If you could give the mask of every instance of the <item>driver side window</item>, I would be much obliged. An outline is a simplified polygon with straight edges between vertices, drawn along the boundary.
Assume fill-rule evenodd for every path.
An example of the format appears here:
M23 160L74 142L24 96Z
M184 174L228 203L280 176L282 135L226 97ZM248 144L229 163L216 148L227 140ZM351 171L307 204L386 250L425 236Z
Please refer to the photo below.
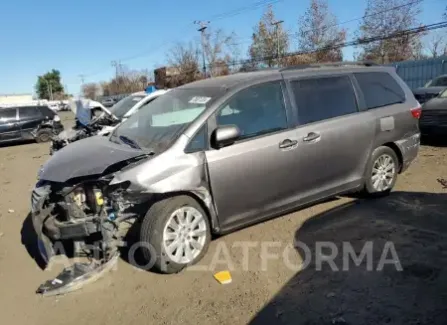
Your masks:
M287 120L281 84L278 80L278 82L270 82L258 85L242 90L236 94L229 100L225 106L221 108L216 117L216 121L218 126L235 124L240 130L241 134L241 138L249 138L278 131L287 128Z

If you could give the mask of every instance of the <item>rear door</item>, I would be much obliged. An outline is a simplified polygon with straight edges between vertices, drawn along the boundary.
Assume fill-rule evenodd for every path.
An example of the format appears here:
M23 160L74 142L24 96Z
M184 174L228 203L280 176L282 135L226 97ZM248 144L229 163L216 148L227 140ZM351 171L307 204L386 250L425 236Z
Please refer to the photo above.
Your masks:
M335 76L320 76L311 78L289 79L288 85L297 111L298 126L296 130L299 157L293 166L300 172L296 182L296 190L302 203L329 196L361 185L365 168L372 144L374 133L374 127L372 115L359 109L358 100L351 76L346 74Z
M15 140L20 139L20 127L18 121L17 108L0 108L0 141L4 141Z
M45 118L37 106L25 106L23 107L19 107L19 118L21 130L22 137L26 139L33 139L32 131L36 130L40 125Z

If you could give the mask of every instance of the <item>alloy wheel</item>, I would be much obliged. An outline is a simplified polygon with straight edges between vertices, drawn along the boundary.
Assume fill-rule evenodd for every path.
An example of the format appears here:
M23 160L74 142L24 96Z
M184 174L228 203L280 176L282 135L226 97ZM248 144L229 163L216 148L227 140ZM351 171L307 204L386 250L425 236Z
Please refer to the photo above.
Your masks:
M164 250L168 257L174 262L180 264L187 264L192 262L201 252L206 242L207 230L207 224L205 220L205 216L195 208L190 206L184 206L174 211L169 218L164 228L163 235L163 244Z
M391 156L387 154L383 154L374 161L371 178L371 183L373 187L376 191L381 192L385 191L391 188L395 177L396 171L396 166L394 160Z

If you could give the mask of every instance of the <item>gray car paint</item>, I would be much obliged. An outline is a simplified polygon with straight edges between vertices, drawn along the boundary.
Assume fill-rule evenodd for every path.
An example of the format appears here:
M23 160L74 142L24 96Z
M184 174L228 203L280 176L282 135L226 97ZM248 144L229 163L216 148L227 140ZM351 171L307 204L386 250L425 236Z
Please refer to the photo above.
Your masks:
M344 68L315 68L280 71L276 70L238 74L231 76L204 80L183 86L183 88L212 87L221 89L222 93L185 131L170 148L151 159L116 173L111 184L131 181L129 190L148 194L187 193L198 199L209 212L214 232L223 233L333 195L360 188L363 184L366 165L373 150L382 145L388 145L396 149L403 162L402 170L406 168L417 154L419 146L419 132L417 120L410 114L410 109L419 106L410 90L391 68L377 67L348 67ZM210 148L201 152L185 153L185 149L193 136L206 123L210 134L217 127L213 116L219 108L236 93L243 89L261 83L276 80L283 82L288 128L282 131L234 143L230 146L217 150ZM350 75L354 85L360 112L299 127L296 118L296 107L287 82L291 79L335 74ZM68 146L59 152L45 165L41 179L63 181L72 177L102 172L109 164L137 156L139 152L122 145L113 144L104 139L95 139L93 144L86 141L79 141ZM388 71L403 88L407 99L405 103L370 110L366 110L360 91L351 72ZM395 121L395 127L383 130L380 121L392 117ZM296 142L296 146L283 151L279 146L286 138ZM319 139L306 144L303 140L311 131L320 134ZM86 167L79 167L74 171L62 171L73 166L80 166L84 162Z
M129 159L137 157L145 154L143 151L131 148L126 145L118 144L112 142L106 137L97 136L85 139L74 142L58 151L42 166L39 176L42 180L57 182L65 182L73 178L82 177L92 175L99 175L105 171L110 165Z

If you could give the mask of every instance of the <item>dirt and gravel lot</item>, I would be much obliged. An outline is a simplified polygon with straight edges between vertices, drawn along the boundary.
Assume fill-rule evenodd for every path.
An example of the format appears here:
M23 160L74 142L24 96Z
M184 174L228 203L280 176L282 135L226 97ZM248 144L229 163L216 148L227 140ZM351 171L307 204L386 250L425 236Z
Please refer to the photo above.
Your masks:
M388 198L366 201L347 198L341 198L305 209L240 231L214 240L199 270L186 270L176 275L159 275L139 269L121 259L114 270L98 281L66 296L42 298L34 293L39 284L57 274L63 268L56 264L48 271L42 271L33 258L32 244L34 239L28 216L31 191L34 185L39 166L48 159L48 144L31 143L0 147L0 323L5 324L193 324L382 324L447 324L447 214L447 192L436 180L441 177L447 178L447 147L423 146L416 162L400 177L395 191ZM316 271L316 242L333 242L342 253L343 242L348 242L358 254L367 242L371 242L373 271L368 271L367 262L343 271L342 254L338 254L334 262L339 271L332 271L330 265L324 264L320 271ZM393 243L402 271L396 270L396 265L386 264L381 271L377 271L382 253L387 242ZM213 278L213 269L217 271L232 267L233 283L221 286ZM312 258L308 267L299 272L294 266L310 252ZM309 247L308 253L290 246L295 239ZM244 241L250 241L252 246L246 255L240 245ZM279 257L266 260L259 257L266 251ZM68 114L63 114L64 123L71 124L71 119Z

